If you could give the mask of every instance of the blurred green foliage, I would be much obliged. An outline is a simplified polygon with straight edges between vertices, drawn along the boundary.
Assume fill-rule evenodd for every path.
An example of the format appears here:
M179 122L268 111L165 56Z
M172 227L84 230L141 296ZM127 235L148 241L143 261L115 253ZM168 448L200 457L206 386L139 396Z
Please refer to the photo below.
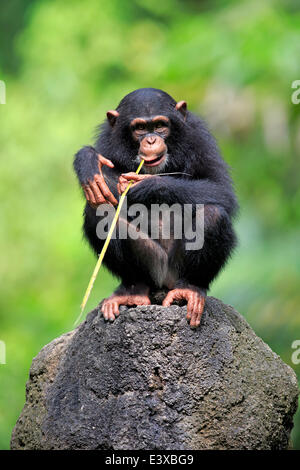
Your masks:
M300 257L299 253L300 189L300 106L291 103L291 83L300 77L299 65L300 47L300 12L297 1L192 1L166 0L162 2L147 0L29 1L14 0L0 3L0 79L5 81L7 89L6 105L0 105L1 170L1 223L0 227L1 253L0 339L6 342L7 365L0 365L0 448L8 448L11 431L24 403L25 387L31 360L46 343L72 328L83 295L95 263L95 258L82 240L81 229L82 198L72 171L72 156L82 145L93 143L96 125L104 119L106 110L115 107L125 94L136 88L152 86L166 90L177 99L187 99L190 109L205 117L217 139L227 162L231 165L241 206L240 218L237 222L240 244L232 261L214 284L211 293L231 304L244 315L256 332L300 375L300 365L291 364L292 342L300 337ZM117 285L117 280L101 271L88 305L91 309ZM293 434L294 448L300 448L300 415L298 411Z

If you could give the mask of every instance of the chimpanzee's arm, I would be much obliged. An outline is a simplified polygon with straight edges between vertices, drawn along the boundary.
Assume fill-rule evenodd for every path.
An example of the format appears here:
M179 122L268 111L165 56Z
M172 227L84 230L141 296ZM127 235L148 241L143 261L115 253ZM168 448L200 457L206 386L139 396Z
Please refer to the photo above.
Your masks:
M80 150L76 153L74 161L74 169L78 177L80 184L87 184L89 180L93 180L95 174L100 174L98 163L98 156L96 151L93 147L89 146L85 146Z
M101 204L106 203L117 204L117 199L110 190L104 178L102 168L108 168L113 169L114 165L111 161L99 154L93 147L88 146L83 148L75 155L74 164L74 168L84 192L88 203L94 208Z
M128 203L160 204L164 203L169 204L179 203L180 204L205 204L219 205L223 207L229 215L233 215L237 209L237 203L229 181L225 180L219 183L206 179L192 180L167 176L155 176L144 180L132 187L128 193Z

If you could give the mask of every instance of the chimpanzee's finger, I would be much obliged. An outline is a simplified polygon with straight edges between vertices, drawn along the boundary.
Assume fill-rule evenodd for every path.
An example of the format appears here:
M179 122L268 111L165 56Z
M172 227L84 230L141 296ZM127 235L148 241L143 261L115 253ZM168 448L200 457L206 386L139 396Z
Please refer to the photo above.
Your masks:
M118 204L118 202L108 187L106 183L102 174L100 175L96 175L94 179L100 190L105 199L111 203L111 204L116 205Z
M201 296L199 301L198 308L198 319L200 325L201 320L205 305L205 300L206 300L204 296Z
M191 297L189 297L187 305L187 315L186 317L189 322L191 321L193 313L193 298Z
M197 293L192 293L191 296L191 309L193 313L197 311L198 306L200 297L199 296Z
M196 310L195 321L195 327L198 327L200 325L203 308L202 310L202 304L200 300L198 303L198 305Z
M196 327L197 312L196 311L192 311L191 314L190 323L190 327Z
M127 185L128 184L123 183L118 183L117 187L118 191L118 192L121 196L126 189Z
M110 168L114 168L114 164L108 159L104 157L100 154L98 154L99 164L100 162L99 168L101 172L101 164L104 165L102 164L109 166Z
M85 187L85 185L82 185L83 190L86 198L87 202L89 202L89 195Z
M108 305L108 317L109 321L113 322L115 320L115 316L113 312L113 303L109 302Z
M200 316L198 312L196 311L194 311L191 316L190 323L190 327L195 328L197 328L200 324Z
M120 189L122 195L124 193L127 188L128 184L126 183L122 183L124 184L121 184Z
M112 308L112 304L110 302L106 302L108 303L103 304L103 306L101 310L103 314L104 319L106 320L113 321L115 318L113 314Z
M129 181L139 182L149 177L151 177L151 175L141 175L131 172L130 173L122 174L121 176L125 178L128 182Z
M92 191L93 192L96 203L97 204L103 204L105 201L105 199L98 186L95 182L89 181L89 184L90 188Z
M92 191L90 187L88 186L90 185L86 185L85 188L88 194L89 198L89 202L92 204L97 205L96 200Z
M104 303L101 309L101 311L105 320L108 320L108 318L107 305L105 304Z
M118 317L120 313L119 310L119 306L118 302L114 302L112 303L113 309L112 308L113 312L113 313L115 317Z
M162 303L162 306L170 306L175 299L176 297L176 293L171 291L170 291L165 298Z
M137 174L134 172L131 172L127 173L121 174L121 178L122 177L129 181L132 180L136 181L141 179L141 175Z
M147 299L144 295L140 300L141 304L140 302L140 305L151 305L151 301L149 297Z
M125 191L128 185L128 181L121 176L119 177L118 190L118 191L120 195Z
M196 328L200 325L202 313L203 313L204 305L205 302L203 297L199 296L196 296L196 301L193 306L193 310L191 319L190 324L191 327L195 327Z
M198 294L199 293L193 292L190 295L189 305L190 317L190 326L197 326L196 324L198 313L197 315L199 303L199 300L200 298Z

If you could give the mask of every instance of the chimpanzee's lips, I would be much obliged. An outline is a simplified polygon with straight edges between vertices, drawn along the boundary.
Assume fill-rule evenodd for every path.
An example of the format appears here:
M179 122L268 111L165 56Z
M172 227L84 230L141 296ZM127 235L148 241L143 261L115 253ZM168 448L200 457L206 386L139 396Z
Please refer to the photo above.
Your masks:
M144 156L141 157L144 159L144 165L150 167L156 166L160 164L165 158L166 156L164 152L163 154L158 156L156 155L152 158L144 158Z

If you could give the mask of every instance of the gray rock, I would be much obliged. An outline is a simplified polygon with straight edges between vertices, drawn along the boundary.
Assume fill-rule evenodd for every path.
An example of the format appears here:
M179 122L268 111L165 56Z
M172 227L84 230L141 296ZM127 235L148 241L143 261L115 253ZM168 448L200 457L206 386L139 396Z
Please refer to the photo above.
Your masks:
M11 449L146 449L150 450L235 449L284 449L288 447L293 416L297 407L298 386L295 373L257 336L242 317L232 308L209 296L200 328L196 330L190 328L185 319L186 307L174 306L166 308L157 305L123 308L120 317L113 323L106 323L96 310L92 311L84 322L74 331L64 335L45 346L33 361L28 382L26 403L13 431Z

